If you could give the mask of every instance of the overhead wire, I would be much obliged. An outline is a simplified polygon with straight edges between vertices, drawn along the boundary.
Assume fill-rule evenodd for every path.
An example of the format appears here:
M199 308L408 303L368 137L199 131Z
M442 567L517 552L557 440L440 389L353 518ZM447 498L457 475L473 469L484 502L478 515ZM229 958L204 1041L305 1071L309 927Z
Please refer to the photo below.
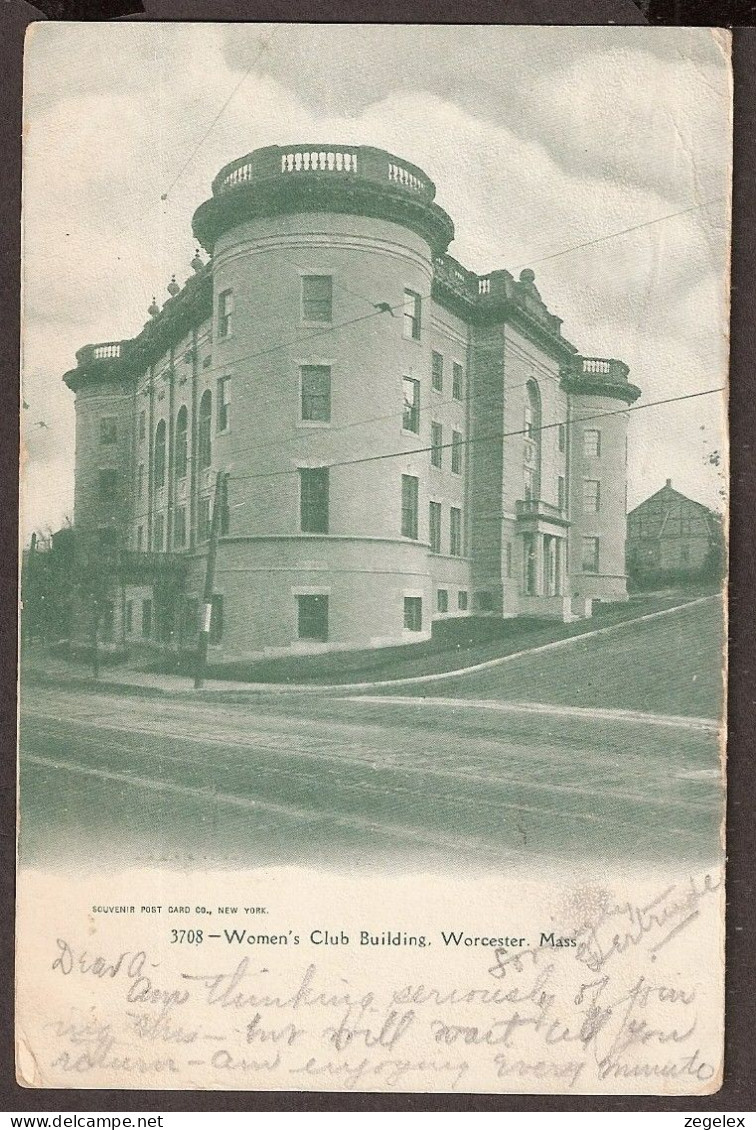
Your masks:
M607 418L703 397L726 391L726 385L629 406L620 409L538 425L476 437L470 437L459 441L361 457L322 464L323 468L330 469L411 456L457 447L468 447L479 443L492 442L520 436L529 436L536 432L543 432L564 426L573 427L577 424L596 422ZM256 481L266 479L298 476L300 468L294 468L249 475L228 474L228 482ZM229 510L235 510L247 503L243 501L229 505ZM148 517L149 511L135 517Z
M476 437L468 437L460 441L403 450L323 463L323 467L333 468L356 465L388 459L401 458L457 446L467 447L484 442L491 442L566 426L596 421L618 415L623 415L647 409L702 397L725 391L726 385L713 388L628 406L617 410L557 421L551 423ZM230 475L231 481L246 481L294 475L298 474L299 468L293 468L247 475Z
M161 201L167 201L170 193L203 145L209 135L238 91L249 76L252 70L265 51L269 49L272 42L281 27L275 27L266 41L262 40L258 51L247 68L234 86L218 112L198 142L192 150L167 188L161 196Z
M547 262L566 254L601 243L607 240L646 228L670 219L685 215L713 204L721 202L727 198L723 195L687 207L684 209L633 225L612 234L585 241L538 258L531 258L527 265Z
M405 299L397 304L379 309L375 309L363 315L337 323L333 323L312 333L298 336L286 342L281 343L235 358L228 363L227 368L234 368L243 362L270 355L327 335L386 313L405 309ZM554 254L532 262L544 261L609 240L644 227L683 215L707 206L718 201L711 200L697 203L689 208L608 234L602 237L562 249ZM376 417L339 426L338 431L380 421L393 417L397 412L392 412L383 417ZM378 305L364 295L337 284L338 288L374 306ZM300 271L304 269L301 264L283 257ZM419 296L422 302L432 298L432 292ZM254 450L262 450L266 446L278 446L278 442L268 445L256 446ZM286 442L294 442L302 437L297 436Z
M267 356L282 350L288 349L373 318L405 309L405 299L400 302L395 304L381 303L382 308L338 323L334 323L315 332L298 336L286 341L229 360L229 366ZM693 212L717 201L713 200L697 203L684 210L612 232L592 240L583 242L560 250L533 262L543 262L551 258L555 258L583 248L605 242L647 226ZM417 296L423 301L430 299L433 291ZM356 295L366 301L370 301L363 295Z

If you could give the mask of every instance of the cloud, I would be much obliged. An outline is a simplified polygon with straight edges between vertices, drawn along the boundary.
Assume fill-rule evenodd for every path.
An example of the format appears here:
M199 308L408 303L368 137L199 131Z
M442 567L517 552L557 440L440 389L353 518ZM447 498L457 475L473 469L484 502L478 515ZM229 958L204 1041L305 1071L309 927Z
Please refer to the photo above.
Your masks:
M717 140L722 108L727 99L720 47L709 29L624 28L621 34L611 28L458 27L385 25L349 26L303 25L283 28L260 57L258 32L240 35L236 27L227 27L222 48L230 68L244 72L250 65L267 74L325 116L357 117L394 93L431 93L475 118L503 125L533 145L546 148L552 159L570 173L652 189L676 202L687 200L717 172L717 144L712 144L710 158L691 135Z
M532 28L294 25L276 29L269 51L259 50L272 28L256 25L49 24L37 25L27 53L24 249L24 386L26 398L54 417L51 428L30 434L26 522L55 525L70 508L73 453L73 398L59 379L84 343L133 336L142 327L153 292L162 303L171 274L184 281L194 249L190 220L222 164L259 146L312 140L375 145L399 154L428 171L457 227L452 254L477 272L533 265L543 298L564 321L564 333L583 353L624 358L649 399L720 383L726 362L725 323L726 204L722 202L612 239L604 237L728 192L728 78L720 47L707 29ZM679 487L713 503L718 485L703 468L698 438L702 422L713 438L721 429L720 409L713 398L682 408L634 413L630 497L637 500L658 487L660 426Z

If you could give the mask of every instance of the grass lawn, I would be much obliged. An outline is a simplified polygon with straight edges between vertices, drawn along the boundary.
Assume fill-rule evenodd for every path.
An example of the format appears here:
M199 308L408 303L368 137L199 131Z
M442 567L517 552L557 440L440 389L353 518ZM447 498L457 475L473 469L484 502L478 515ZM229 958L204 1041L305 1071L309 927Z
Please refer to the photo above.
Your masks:
M723 696L722 675L722 654L724 635L722 601L716 598L702 604L680 610L654 621L629 625L621 631L576 642L567 648L520 658L496 668L439 683L403 688L401 694L510 701L528 701L584 707L629 709L647 712L715 718L721 716Z
M315 656L289 656L249 662L215 663L209 667L207 678L259 683L294 684L334 684L375 681L446 672L589 631L676 605L693 597L674 593L639 596L624 604L595 605L593 618L568 624L538 619L520 618L503 620L475 617L436 623L432 640L412 645L355 651L333 652ZM193 669L189 661L163 657L150 665L149 670L158 673L186 673Z

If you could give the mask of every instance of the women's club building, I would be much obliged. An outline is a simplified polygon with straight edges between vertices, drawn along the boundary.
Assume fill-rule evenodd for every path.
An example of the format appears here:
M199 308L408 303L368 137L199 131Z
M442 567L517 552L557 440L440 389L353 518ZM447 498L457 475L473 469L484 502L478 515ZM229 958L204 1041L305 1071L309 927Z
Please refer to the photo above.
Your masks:
M372 147L298 145L259 149L224 166L193 220L193 233L210 258L195 257L187 283L170 282L168 298L134 339L84 346L64 380L76 396L75 529L112 562L112 596L101 623L113 640L191 647L196 635L217 496L212 647L224 659L414 642L429 637L433 620L472 615L569 617L586 614L592 600L625 600L626 407L640 395L622 361L581 356L561 334L561 320L547 309L530 270L475 275L447 254L455 229L422 169Z

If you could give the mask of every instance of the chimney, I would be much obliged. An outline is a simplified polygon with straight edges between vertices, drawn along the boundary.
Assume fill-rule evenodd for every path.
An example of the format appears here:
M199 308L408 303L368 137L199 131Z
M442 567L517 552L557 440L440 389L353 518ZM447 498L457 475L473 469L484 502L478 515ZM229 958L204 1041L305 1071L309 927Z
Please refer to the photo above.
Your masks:
M665 484L667 488L671 488L672 484L672 482L671 478L667 478L666 480L666 484Z

